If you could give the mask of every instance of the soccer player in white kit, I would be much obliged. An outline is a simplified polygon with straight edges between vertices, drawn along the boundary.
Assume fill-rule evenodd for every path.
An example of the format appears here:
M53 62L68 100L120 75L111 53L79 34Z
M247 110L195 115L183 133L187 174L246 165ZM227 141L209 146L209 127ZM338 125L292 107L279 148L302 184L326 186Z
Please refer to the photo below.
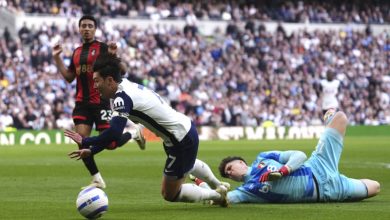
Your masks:
M339 88L340 84L340 80L334 79L334 74L332 71L328 71L327 74L327 79L325 79L321 80L322 94L322 108L323 112L321 113L325 114L327 110L328 110L332 108L337 109L339 106L337 95Z
M96 154L105 149L106 143L119 140L126 125L127 120L140 123L163 139L163 144L167 157L163 173L164 173L161 192L165 200L173 202L197 202L207 200L215 200L220 202L221 206L227 206L226 198L227 188L230 186L226 183L222 183L216 178L207 164L197 159L196 158L198 149L199 141L198 133L194 124L189 117L172 109L157 93L143 86L121 78L119 62L120 64L120 59L114 56L106 54L102 54L98 58L93 66L94 72L93 78L95 87L100 93L102 97L113 99L112 105L113 111L112 117L110 123L110 127L98 136L82 138L78 133L69 130L65 131L65 135L84 147L91 146L90 148L82 149L71 152L69 156L76 159L85 158ZM186 177L189 173L204 180L212 185L215 190L211 189L205 189L193 184L184 183Z

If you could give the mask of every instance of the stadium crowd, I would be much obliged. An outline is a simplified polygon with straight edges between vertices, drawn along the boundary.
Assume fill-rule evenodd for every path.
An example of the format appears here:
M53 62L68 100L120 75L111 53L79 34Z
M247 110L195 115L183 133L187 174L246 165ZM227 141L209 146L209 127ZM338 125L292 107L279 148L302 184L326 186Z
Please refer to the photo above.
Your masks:
M145 85L157 91L170 102L174 108L191 116L198 125L223 126L259 126L271 121L276 126L283 126L320 124L322 115L320 80L324 78L328 69L334 71L341 84L339 95L340 109L348 113L351 124L363 124L367 125L390 124L390 67L390 36L385 33L373 36L368 26L365 32L359 32L348 29L336 31L316 31L310 33L300 30L288 36L281 25L274 34L249 20L244 29L239 28L232 21L225 31L216 32L211 39L199 35L195 29L180 30L174 27L155 26L152 30L145 30L135 27L127 29L121 28L103 28L97 31L97 39L104 42L112 40L118 43L120 56L128 65L127 77L131 80ZM58 41L63 43L65 63L69 64L73 49L80 44L77 24L69 24L66 30L62 31L55 25L44 24L39 27L29 28L25 26L20 29L17 38L13 38L6 28L0 40L0 130L9 125L18 129L36 129L69 128L73 126L71 115L74 103L75 84L67 84L57 70L52 60L51 47Z
M233 20L237 21L242 20L255 19L263 21L304 22L331 23L349 22L358 23L372 23L381 24L390 22L390 2L385 0L363 1L365 0L334 0L324 1L312 0L290 1L275 0L271 1L267 0L250 0L232 1L228 0L220 1L188 1L172 0L168 1L146 0L112 0L108 1L102 0L83 1L79 0L59 0L53 1L45 0L41 1L19 0L4 1L8 8L17 13L48 14L58 15L72 17L81 17L82 14L90 14L115 17L121 16L130 17L145 17L153 19L182 18L189 16L196 16L197 19L216 19Z

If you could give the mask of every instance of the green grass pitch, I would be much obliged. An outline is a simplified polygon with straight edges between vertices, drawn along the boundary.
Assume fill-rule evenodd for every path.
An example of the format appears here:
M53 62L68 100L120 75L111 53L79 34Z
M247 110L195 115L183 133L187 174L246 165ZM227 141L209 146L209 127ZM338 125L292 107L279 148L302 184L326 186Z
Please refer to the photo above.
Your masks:
M202 204L170 203L163 200L160 194L160 186L165 155L160 143L148 143L146 151L140 151L134 143L130 143L120 149L113 151L106 151L95 157L101 172L108 186L105 190L109 198L109 210L102 219L185 219L211 219L215 220L222 219L317 219L390 219L390 137L363 137L345 138L345 147L339 167L341 172L349 177L360 178L369 178L377 180L381 183L382 191L378 196L361 202L353 203L301 204L247 204L233 205L227 209ZM0 146L0 219L82 219L75 207L75 201L81 187L89 183L90 178L81 161L68 160L67 153L74 149L75 145L51 146ZM299 149L309 155L316 144L316 140L284 140L280 141L219 141L201 142L198 157L208 163L216 174L218 164L222 157L230 155L239 155L251 162L260 151L276 149L280 150ZM231 182L235 188L239 184Z

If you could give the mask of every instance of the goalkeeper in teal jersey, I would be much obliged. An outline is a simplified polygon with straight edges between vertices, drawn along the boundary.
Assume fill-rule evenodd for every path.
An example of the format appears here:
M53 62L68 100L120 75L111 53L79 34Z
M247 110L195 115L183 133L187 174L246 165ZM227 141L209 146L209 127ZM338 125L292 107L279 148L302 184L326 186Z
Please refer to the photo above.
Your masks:
M222 176L244 183L234 190L228 192L227 198L230 203L283 203L306 202L330 202L357 201L377 195L380 190L380 185L377 181L366 179L355 179L349 178L339 173L338 166L343 147L343 139L347 125L347 118L343 112L337 112L332 108L325 114L324 118L327 123L325 131L321 136L316 148L308 160L305 154L299 151L272 151L260 153L250 167L243 158L239 157L228 157L222 160L219 169Z

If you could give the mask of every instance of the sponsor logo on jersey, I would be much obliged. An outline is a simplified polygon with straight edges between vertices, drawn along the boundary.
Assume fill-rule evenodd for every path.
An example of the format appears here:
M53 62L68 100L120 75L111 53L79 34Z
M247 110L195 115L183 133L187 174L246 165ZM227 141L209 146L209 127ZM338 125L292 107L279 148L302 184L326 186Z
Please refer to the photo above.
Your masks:
M96 50L94 49L92 49L91 54L93 56L95 56Z
M260 162L257 167L259 169L261 169L267 165L263 162Z
M124 102L124 101L121 97L117 97L114 101L113 104L113 108L114 110L118 110L125 109Z

